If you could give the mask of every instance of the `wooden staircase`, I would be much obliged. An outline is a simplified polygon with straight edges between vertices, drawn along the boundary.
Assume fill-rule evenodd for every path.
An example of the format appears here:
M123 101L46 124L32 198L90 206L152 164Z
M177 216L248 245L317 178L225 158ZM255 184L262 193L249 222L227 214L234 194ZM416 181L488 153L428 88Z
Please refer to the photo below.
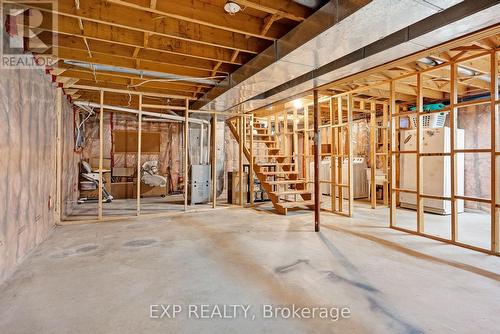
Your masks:
M282 153L276 135L272 134L270 129L266 128L264 124L258 123L254 123L253 132L249 126L246 127L245 140L243 151L248 161L251 161L250 149L247 144L250 143L250 136L253 135L253 140L254 146L258 143L265 144L267 153L263 155L253 155L254 160L251 165L255 174L259 180L263 188L267 193L272 202L274 207L278 213L286 215L288 209L304 207L310 209L314 209L313 195L307 188L306 182L300 178L295 166L298 166L293 155L286 155ZM236 140L240 143L240 138L236 123L238 121L233 119L228 121L229 128Z

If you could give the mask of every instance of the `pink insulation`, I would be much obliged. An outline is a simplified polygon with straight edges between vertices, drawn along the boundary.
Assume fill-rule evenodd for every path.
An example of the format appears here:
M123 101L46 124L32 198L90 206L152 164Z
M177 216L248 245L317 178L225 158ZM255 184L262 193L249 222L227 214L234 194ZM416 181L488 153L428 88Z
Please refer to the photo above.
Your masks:
M56 146L56 91L48 76L40 70L4 70L0 71L0 236L0 281L4 279L14 270L16 266L33 248L46 239L56 222L54 214L56 186L56 170L55 166Z

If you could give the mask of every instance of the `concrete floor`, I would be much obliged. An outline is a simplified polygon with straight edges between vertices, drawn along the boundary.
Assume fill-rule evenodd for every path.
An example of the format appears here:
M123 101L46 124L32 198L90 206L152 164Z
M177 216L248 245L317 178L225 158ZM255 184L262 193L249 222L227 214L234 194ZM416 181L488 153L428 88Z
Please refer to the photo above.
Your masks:
M264 206L257 210L232 208L199 213L180 214L169 218L144 218L119 222L58 227L49 239L27 258L12 277L0 287L0 328L2 333L138 333L154 332L173 333L347 333L489 333L498 332L500 326L500 258L385 228L386 223L378 218L384 215L384 208L374 211L362 206L356 207L356 218L350 219L323 214L322 232L312 233L311 212L305 211L293 212L287 217L270 214ZM257 319L189 319L184 311L175 319L149 319L150 304L249 304ZM350 307L352 318L335 321L316 319L261 319L262 304L340 307Z
M184 198L182 194L177 195L171 195L164 197L151 197L141 198L141 214L156 214L170 212L174 213L184 211ZM110 203L103 203L103 215L110 217L122 216L132 216L136 215L137 209L137 199L115 199ZM75 203L71 215L65 219L69 221L82 220L93 220L97 217L98 209L98 203L94 200L80 204ZM188 204L188 209L193 210L202 210L212 208L212 203L200 204L192 205ZM226 196L220 196L217 200L217 206L222 207L228 207Z

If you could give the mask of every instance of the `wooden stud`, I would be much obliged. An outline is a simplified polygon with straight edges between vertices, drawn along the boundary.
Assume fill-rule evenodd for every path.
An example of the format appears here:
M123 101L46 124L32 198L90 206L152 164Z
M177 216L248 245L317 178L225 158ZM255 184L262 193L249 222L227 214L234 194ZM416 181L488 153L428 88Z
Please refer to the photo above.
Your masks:
M420 197L423 192L423 165L421 160L422 142L423 135L422 132L422 128L421 115L417 113L416 141L416 187L417 195L416 193L417 215L417 232L422 233L424 232L424 210L423 199ZM417 109L418 113L423 113L423 92L422 88L423 74L418 72L417 77Z
M336 160L337 166L337 180L338 184L342 184L344 182L343 177L343 146L343 142L342 138L343 136L342 125L343 121L343 117L342 96L337 97L337 125L340 126L336 128L336 132L337 138L336 137L337 147L337 156ZM344 190L342 186L338 185L337 187L338 201L338 212L343 213L343 200Z
M103 220L103 198L102 194L103 184L103 143L104 129L103 131L104 123L104 110L103 106L104 96L104 92L102 89L100 92L100 104L99 127L99 173L98 196L98 220Z
M289 153L289 149L288 144L289 146L288 135L288 113L286 109L283 113L283 143L284 149L283 151L285 155L288 155Z
M215 210L216 206L217 200L217 115L215 112L212 117L212 142L213 140L211 151L212 174L212 197L213 199L212 206Z
M450 166L451 186L450 184L451 192L451 240L455 243L458 239L458 215L456 194L457 190L456 173L457 164L456 157L455 141L456 131L456 116L457 110L456 105L458 98L458 93L457 88L458 84L457 79L458 71L458 67L456 63L452 61L450 71L451 71L450 82L450 112L449 116L450 132Z
M142 149L142 106L143 99L142 94L139 94L139 102L138 125L137 149L137 185L136 183L137 191L137 196L136 200L137 202L136 206L137 216L140 216L141 212L141 171L142 165L141 161Z
M309 128L309 111L308 107L304 107L304 129L303 148L304 156L303 160L303 164L304 178L306 182L310 182L310 173L309 156L310 152L309 133L308 134ZM309 188L309 183L306 184L306 189Z
M377 129L376 116L376 106L373 100L370 104L370 155L370 173L371 171L370 180L371 178L370 196L371 208L375 209L377 204L376 187L376 154L377 148L376 133Z
M321 133L319 128L320 120L320 110L318 99L318 91L314 89L313 94L314 104L313 108L314 122L314 184L314 220L315 232L320 232L320 210L321 202L320 179L320 168L321 160L320 162L321 142Z
M299 168L298 159L299 161L298 151L299 153L298 144L298 131L297 127L298 119L297 112L297 108L294 108L293 113L293 141L294 167L295 172L298 172Z
M254 128L254 116L252 113L249 117L250 122L249 127L250 136L249 139L249 147L250 145L249 154L250 158L249 165L249 188L250 204L253 208L254 204L254 169L254 140L253 136Z
M330 187L331 207L331 211L334 212L336 211L336 184L335 165L336 159L334 155L335 149L335 134L334 119L335 121L334 114L334 107L333 98L329 98L329 109L330 127L331 125L330 132L330 180L331 182Z
M238 119L239 125L238 123L239 135L239 188L239 192L240 206L244 207L244 179L243 175L244 171L243 165L244 161L243 157L244 153L244 139L245 135L244 126L245 119L243 115Z
M393 79L390 83L389 111L391 115L390 120L390 172L389 176L390 186L390 227L395 226L396 218L397 192L392 189L397 188L396 180L397 174L396 161L397 157L394 152L399 149L397 146L396 137L397 139L397 129L396 122L399 122L399 117L393 115L396 113L395 82Z
M353 109L353 99L351 93L347 97L347 132L348 136L347 143L348 167L348 212L349 217L353 216L354 193L353 184L353 140L352 131Z
M388 206L388 200L389 196L388 192L389 162L389 156L388 151L389 147L388 140L388 105L384 102L383 107L382 128L379 130L382 131L382 154L383 170L386 178L384 182L383 189L383 204Z
M189 182L188 183L189 177L189 99L185 99L185 105L184 136L184 211L188 211Z
M491 210L490 214L491 218L491 252L500 253L500 214L496 208L497 196L497 177L499 177L496 173L498 168L496 158L496 137L499 131L496 127L498 121L497 118L498 106L496 102L499 98L498 88L499 84L499 72L498 61L496 52L494 49L490 55L490 76L491 74L490 83L490 111L491 120L490 124L491 128L491 153L490 157L491 161L491 181L490 179L491 186Z

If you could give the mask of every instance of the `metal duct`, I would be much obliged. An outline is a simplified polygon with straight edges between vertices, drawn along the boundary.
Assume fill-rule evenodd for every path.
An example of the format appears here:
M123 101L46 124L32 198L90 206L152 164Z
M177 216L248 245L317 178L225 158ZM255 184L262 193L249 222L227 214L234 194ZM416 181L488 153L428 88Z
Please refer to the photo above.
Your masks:
M253 65L260 63L266 65L255 69L242 67L240 72L249 71L251 75L243 80L233 80L227 88L217 86L192 106L196 109L203 107L220 111L245 112L253 110L311 89L414 53L489 26L496 24L500 21L498 0L467 0L463 1L451 0L382 0L371 2L342 20L335 20L336 6L330 2L316 13L324 14L336 23L335 25L322 24L314 14L275 44L275 60L268 59L257 56ZM300 26L329 27L306 43L297 43L300 39ZM283 40L292 40L296 43L287 44L288 48L284 48ZM281 57L281 50L285 51L285 56Z
M141 77L141 78L146 77L163 79L175 81L181 81L212 85L216 85L218 82L214 80L185 76L181 76L172 74L168 74L160 72L140 70L107 65L103 65L84 62L68 60L65 60L64 63L70 65L89 69L93 70L104 71L127 74L137 75Z
M324 5L329 1L327 0L293 0L293 2L297 3L306 7L314 9L317 9Z

